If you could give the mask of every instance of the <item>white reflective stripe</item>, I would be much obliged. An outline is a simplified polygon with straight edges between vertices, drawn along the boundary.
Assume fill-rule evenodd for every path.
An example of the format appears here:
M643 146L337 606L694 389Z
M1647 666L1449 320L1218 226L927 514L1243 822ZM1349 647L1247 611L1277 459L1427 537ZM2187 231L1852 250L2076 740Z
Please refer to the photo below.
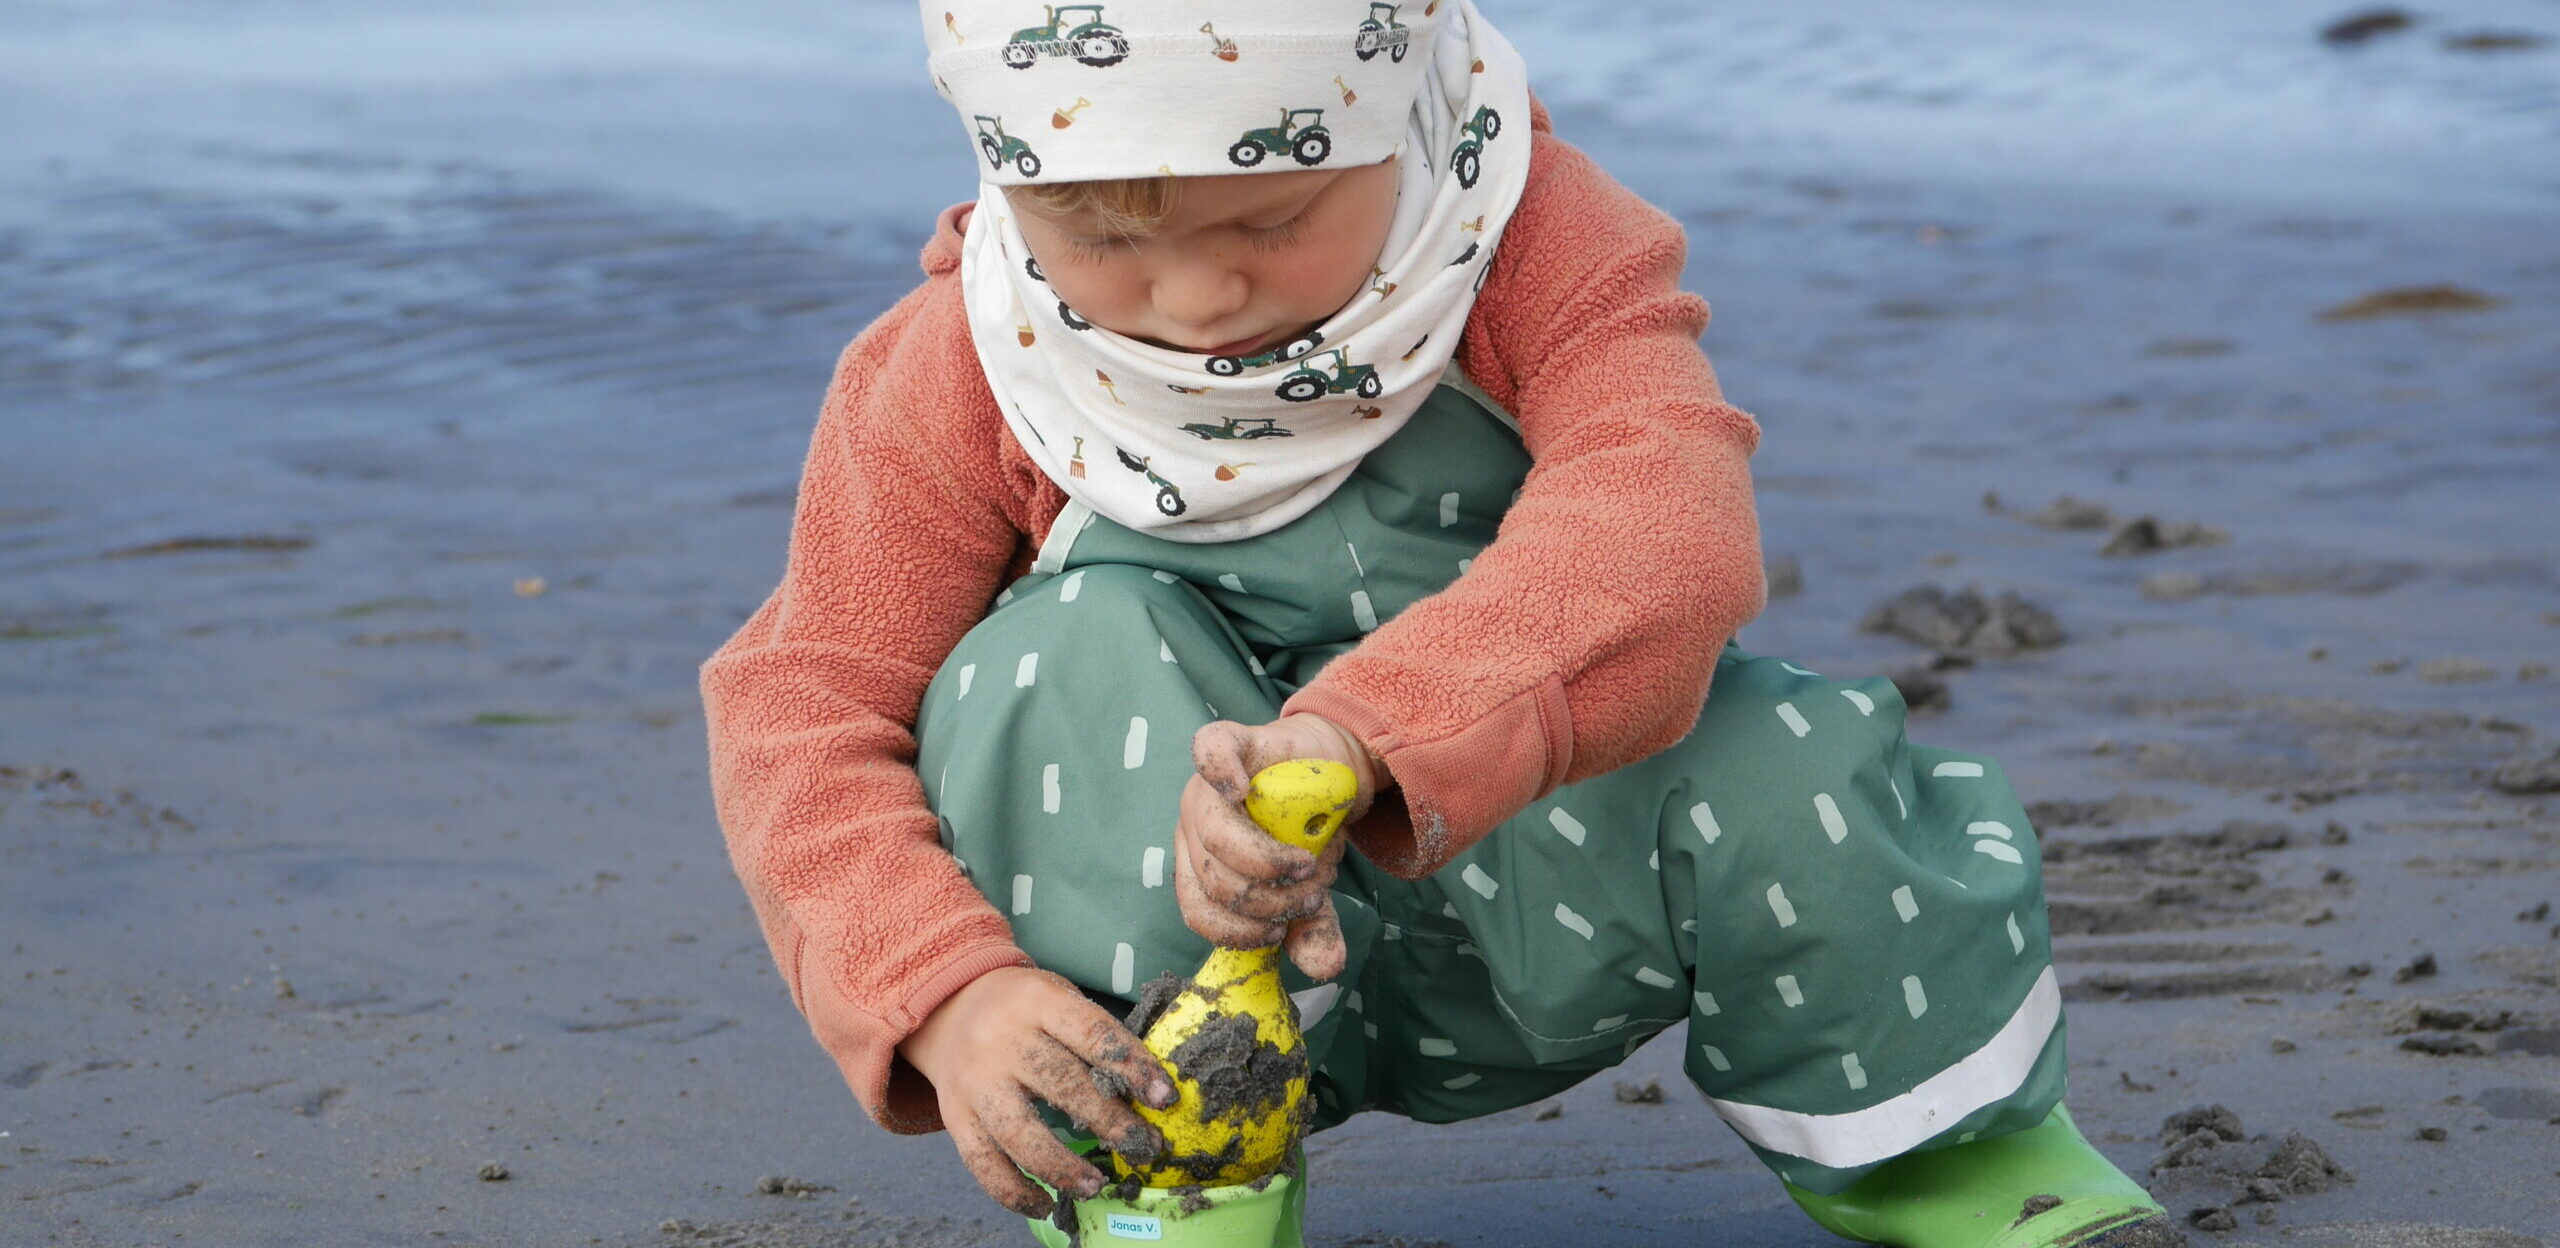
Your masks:
M1328 983L1318 985L1297 993L1289 994L1299 1013L1299 1026L1303 1029L1312 1027L1330 1011L1342 991L1339 984Z
M1053 574L1063 571L1063 563L1076 539L1093 518L1094 513L1084 503L1070 499L1054 520L1030 570L1034 574Z
M1986 774L1983 765L1977 762L1951 762L1940 762L1933 767L1932 774L1933 778L1981 778Z
M1709 1102L1739 1134L1761 1147L1838 1169L1867 1165L1906 1153L1970 1114L2012 1095L2025 1083L2060 1017L2060 993L2054 969L2048 965L2039 975L2020 1007L1987 1044L1905 1093L1860 1110L1830 1115L1807 1114L1709 1097Z

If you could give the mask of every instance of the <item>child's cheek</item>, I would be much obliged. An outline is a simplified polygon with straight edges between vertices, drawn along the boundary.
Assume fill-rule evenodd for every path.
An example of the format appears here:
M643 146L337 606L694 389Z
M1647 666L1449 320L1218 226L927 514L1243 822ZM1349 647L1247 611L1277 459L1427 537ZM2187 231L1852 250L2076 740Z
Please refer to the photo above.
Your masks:
M1366 290L1371 273L1369 260L1349 249L1319 244L1298 253L1273 256L1262 266L1264 287L1297 316L1312 320L1328 317Z
M1129 271L1133 267L1108 260L1090 261L1070 259L1049 271L1051 288L1084 318L1117 331L1132 322L1145 286L1142 279Z

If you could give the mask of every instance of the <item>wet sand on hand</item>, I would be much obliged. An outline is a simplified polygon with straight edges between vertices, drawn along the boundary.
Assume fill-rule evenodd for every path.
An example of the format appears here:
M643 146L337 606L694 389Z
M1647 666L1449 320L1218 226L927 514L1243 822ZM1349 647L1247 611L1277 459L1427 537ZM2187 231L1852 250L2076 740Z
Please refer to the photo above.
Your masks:
M0 0L0 112L48 119L0 136L0 836L0 1234L11 1243L821 1245L1021 1243L938 1139L895 1139L867 1125L782 993L712 822L693 670L774 584L815 407L842 342L907 287L932 212L970 193L970 154L917 71L912 15L891 5L456 4L430 20L282 5L214 12ZM2560 739L2560 434L2559 93L2551 48L2469 51L2447 40L2481 31L2559 32L2546 5L2481 2L2341 47L2319 37L2347 6L2175 1L2101 18L1997 0L1930 7L1838 0L1806 11L1495 6L1567 137L1690 227L1689 283L1716 305L1707 343L1731 394L1767 427L1756 466L1767 547L1797 578L1743 640L1822 672L1921 672L1947 699L1914 735L1993 754L2036 807L2070 1013L2075 1114L2109 1155L2212 1223L2199 1242L2519 1248L2560 1239L2560 798L2534 779ZM1366 1116L1310 1146L1319 1243L1828 1244L1680 1079L1678 1029L1559 1100L1448 1128ZM1858 630L1873 607L1921 584L2048 610L2063 640L1999 653ZM2355 1181L2242 1200L2287 1132L2312 1140ZM2214 1104L2248 1137L2178 1149L2163 1123ZM2105 513L2095 526L2033 522L2064 495Z

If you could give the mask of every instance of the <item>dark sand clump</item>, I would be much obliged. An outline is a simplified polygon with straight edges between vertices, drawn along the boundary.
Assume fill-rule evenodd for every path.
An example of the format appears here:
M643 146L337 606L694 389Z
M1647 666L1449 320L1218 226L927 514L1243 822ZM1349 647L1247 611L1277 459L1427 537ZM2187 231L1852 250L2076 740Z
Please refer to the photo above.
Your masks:
M2278 1217L2273 1206L2291 1198L2321 1193L2355 1178L2320 1145L2300 1132L2290 1131L2271 1141L2266 1136L2249 1137L2235 1112L2221 1105L2201 1105L2166 1117L2159 1133L2164 1149L2150 1166L2150 1188L2170 1209L2186 1208L2189 1224L2205 1230L2235 1230L2243 1213L2258 1225L2272 1224Z
M1210 1020L1168 1055L1172 1068L1198 1084L1202 1117L1213 1120L1245 1120L1268 1112L1285 1102L1291 1082L1306 1077L1307 1065L1303 1050L1285 1053L1257 1036L1257 1021L1248 1015L1228 1015Z
M1135 1005L1124 1021L1131 1032L1143 1038L1166 1007L1183 992L1192 987L1192 980L1167 971L1141 986Z
M2230 539L2223 530L2194 521L2166 521L2146 514L2127 522L2118 528L2100 550L2101 556L2111 558L2134 557L2182 547L2219 544Z
M1971 587L1950 594L1936 585L1919 585L1905 590L1873 606L1861 622L1861 630L1892 635L1932 648L2000 655L2057 647L2066 637L2051 612L2008 591L1988 599Z
M2520 758L2500 766L2492 775L2492 786L2503 792L2518 795L2560 792L2560 750L2544 758Z

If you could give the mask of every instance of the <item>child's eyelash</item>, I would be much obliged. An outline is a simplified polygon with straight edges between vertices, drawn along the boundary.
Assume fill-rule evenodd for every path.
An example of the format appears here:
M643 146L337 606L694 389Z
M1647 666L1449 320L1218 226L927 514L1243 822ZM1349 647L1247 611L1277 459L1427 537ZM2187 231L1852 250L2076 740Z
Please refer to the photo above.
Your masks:
M1080 261L1087 262L1098 262L1108 254L1108 245L1077 238L1064 238L1063 241L1071 256Z
M1295 241L1305 228L1306 214L1301 214L1280 225L1254 231L1252 243L1259 250L1278 250Z
M1302 214L1276 226L1249 229L1251 245L1261 251L1280 250L1295 242L1306 228L1306 215ZM1072 237L1062 237L1060 241L1070 256L1079 261L1088 263L1097 262L1106 258L1110 244Z

